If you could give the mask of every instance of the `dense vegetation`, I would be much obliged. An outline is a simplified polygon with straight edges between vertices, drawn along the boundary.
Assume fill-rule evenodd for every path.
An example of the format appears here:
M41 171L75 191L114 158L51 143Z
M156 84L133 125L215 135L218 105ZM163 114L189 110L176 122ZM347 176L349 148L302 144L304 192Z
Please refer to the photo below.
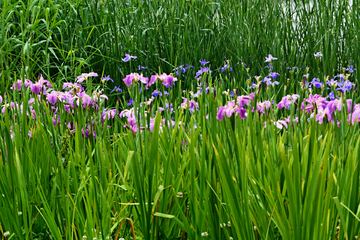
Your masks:
M357 239L360 233L360 171L359 166L360 144L360 98L358 94L359 24L359 1L206 1L87 1L14 1L0 0L0 104L0 232L3 239L260 239Z

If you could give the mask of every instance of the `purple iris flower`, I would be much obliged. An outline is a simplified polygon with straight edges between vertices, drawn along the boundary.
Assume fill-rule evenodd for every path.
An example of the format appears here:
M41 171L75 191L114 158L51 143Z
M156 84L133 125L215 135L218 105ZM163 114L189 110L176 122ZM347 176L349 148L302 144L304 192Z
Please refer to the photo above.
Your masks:
M148 68L140 65L138 67L139 72L141 70L146 70Z
M111 80L109 81L114 82L110 77L110 75L106 76L106 75L101 79L102 83L106 83L104 82Z
M330 79L332 80L327 81L327 85L331 87L332 86L336 86L337 82L335 79Z
M321 52L318 52L314 54L315 58L322 57L323 56Z
M152 96L157 97L160 95L162 98L162 93L160 91L156 90L154 90L152 94Z
M129 87L132 85L133 81L137 82L138 81L139 81L145 84L148 84L148 79L147 77L143 77L143 75L141 74L136 73L132 73L128 75L126 75L126 76L123 80L125 84Z
M357 70L356 69L356 68L353 67L353 65L350 65L349 68L346 69L346 71L350 71L348 72L352 73Z
M206 73L209 74L207 73L212 72L209 67L205 67L203 68L201 67L199 71L197 71L195 78L199 79L202 74L202 73Z
M91 72L89 73L84 73L77 77L78 81L77 79L77 82L80 83L87 80L89 76L90 77L97 77L98 75L97 73Z
M131 60L131 58L136 59L137 57L136 56L132 56L128 54L125 54L125 58L121 59L124 61L122 62L127 62Z
M109 93L113 93L115 91L119 92L123 92L122 89L121 90L119 86L115 86L114 89Z
M248 65L241 60L241 65L246 66ZM235 64L236 67L238 63L239 65L239 61L237 64Z
M208 61L208 63L205 59L200 61L202 67L203 66L207 64L211 62Z
M323 85L321 82L320 83L318 78L313 78L313 79L310 83L317 88L319 88Z
M344 85L343 85L335 90L339 91L340 89L340 91L344 93L344 92L348 91L347 87Z
M246 118L247 114L247 109L241 108L243 107L237 107L236 105L235 109L238 114L239 114L240 118L244 120Z
M280 83L277 81L275 81L271 83L271 86L279 85Z
M266 83L267 86L272 85L271 78L267 77L266 77L261 81L265 83Z
M193 98L199 98L197 97L201 96L201 91L200 90L196 92L192 97Z
M101 116L102 121L113 119L115 118L115 116L117 113L116 109L112 109L110 110L105 110Z
M22 83L22 81L20 80L18 80L15 82L14 83L10 89L13 90L15 88L19 91L21 91Z
M276 79L278 75L279 76L281 74L274 72L270 72L272 73L269 73L268 77L273 77L271 78Z
M234 92L232 90L230 93L230 94L231 99L234 95Z
M265 62L271 62L273 60L277 60L277 58L273 57L270 53L267 58L266 56L265 58Z
M267 65L269 66L265 66L264 69L269 68L271 72L273 70L273 66L271 62Z
M167 96L170 94L166 91L164 91L164 95Z
M174 70L176 74L179 75L182 73L186 73L189 68L193 68L194 70L194 67L188 64L184 64L186 65L181 65L178 67L173 69L173 72Z
M245 105L249 105L251 100L251 98L252 97L248 96L240 95L242 96L238 96L237 99L238 104L240 108L244 107Z
M336 76L339 77L342 82L344 79L344 74L340 74Z
M170 113L173 113L174 112L173 105L172 103L168 104L169 103L165 103L165 107L166 109L170 109Z
M287 67L288 70L294 70L299 68L296 66L294 67L290 68L292 67Z
M353 85L356 85L354 84L348 80L346 80L343 85L347 90L348 91L350 91L351 90Z
M329 97L331 101L335 100L334 92L333 91L328 95L328 99Z
M226 64L221 68L221 72L223 72L227 69L230 67L228 66L230 65Z
M31 84L30 88L32 92L36 95L38 95L40 92L41 85L38 83L34 84Z
M55 105L57 101L57 93L56 91L52 91L50 95L49 93L47 96L47 99L49 102L50 103L53 105Z
M133 104L133 100L134 99L130 98L129 103L126 105L131 106Z

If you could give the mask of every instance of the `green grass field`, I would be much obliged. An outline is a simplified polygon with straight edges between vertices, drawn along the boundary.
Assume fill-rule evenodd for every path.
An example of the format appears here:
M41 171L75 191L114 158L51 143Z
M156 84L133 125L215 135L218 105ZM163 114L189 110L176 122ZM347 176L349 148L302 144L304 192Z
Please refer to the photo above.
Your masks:
M269 0L240 1L230 0L102 0L32 0L26 1L0 0L0 239L124 239L152 240L179 239L300 240L315 239L351 240L360 237L360 122L359 69L360 4L358 0L289 1Z

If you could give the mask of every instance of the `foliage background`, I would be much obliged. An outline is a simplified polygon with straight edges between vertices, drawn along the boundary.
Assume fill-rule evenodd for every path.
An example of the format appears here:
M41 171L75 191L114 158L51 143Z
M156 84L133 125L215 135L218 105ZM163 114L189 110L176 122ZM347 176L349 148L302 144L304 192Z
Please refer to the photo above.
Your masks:
M160 71L171 73L174 67L187 63L194 65L196 70L200 65L199 60L206 59L211 61L212 69L219 69L223 65L225 60L230 60L232 65L242 61L250 66L252 75L260 75L263 70L264 57L270 53L281 61L278 71L282 80L287 78L286 68L296 66L303 68L316 66L313 53L320 51L326 56L321 63L324 73L330 76L340 72L342 67L353 65L357 66L359 55L360 4L358 0L348 1L343 0L327 1L292 0L276 0L272 1L260 0L243 1L227 0L155 0L151 1L137 0L105 0L101 1L83 0L66 1L62 0L46 1L42 0L17 1L13 0L0 0L0 77L2 81L2 92L22 70L30 78L38 77L39 72L55 82L71 80L82 72L93 71L110 75L115 81L115 85L120 85L122 78L140 64L148 68L148 74ZM130 70L128 65L121 62L126 52L139 57Z

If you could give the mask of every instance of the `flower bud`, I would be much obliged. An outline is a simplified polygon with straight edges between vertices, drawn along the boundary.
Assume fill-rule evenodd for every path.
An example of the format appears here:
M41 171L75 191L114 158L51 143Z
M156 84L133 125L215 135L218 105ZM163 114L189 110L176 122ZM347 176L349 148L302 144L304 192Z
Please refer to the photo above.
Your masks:
M208 235L208 233L206 232L204 232L202 233L201 234L202 237L207 237Z

